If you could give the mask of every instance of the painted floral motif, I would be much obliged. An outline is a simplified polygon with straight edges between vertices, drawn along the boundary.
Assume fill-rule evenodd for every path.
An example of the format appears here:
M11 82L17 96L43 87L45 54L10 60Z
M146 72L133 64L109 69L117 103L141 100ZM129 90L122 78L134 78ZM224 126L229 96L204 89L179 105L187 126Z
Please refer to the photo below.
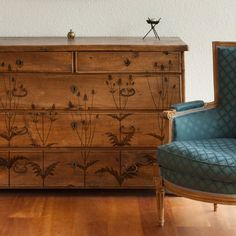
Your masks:
M86 93L82 94L79 90L76 85L72 85L70 88L71 93L74 95L75 100L74 102L70 101L68 103L68 109L77 113L71 112L72 121L71 122L71 128L75 133L78 139L79 144L83 148L80 152L82 159L74 160L67 164L75 170L78 169L82 170L83 174L83 178L84 186L86 186L86 179L88 172L89 168L96 164L99 160L89 160L90 155L95 133L97 122L99 118L99 115L93 113L94 98L96 93L94 89L91 90L90 93Z
M26 88L21 84L17 83L16 79L13 77L9 76L6 80L5 76L3 79L3 93L0 97L0 105L3 112L5 126L5 130L0 131L0 137L6 140L9 148L11 145L11 141L14 137L18 136L25 135L28 131L26 126L20 127L16 124L16 119L17 113L16 111L19 107L21 100L28 95L28 92Z

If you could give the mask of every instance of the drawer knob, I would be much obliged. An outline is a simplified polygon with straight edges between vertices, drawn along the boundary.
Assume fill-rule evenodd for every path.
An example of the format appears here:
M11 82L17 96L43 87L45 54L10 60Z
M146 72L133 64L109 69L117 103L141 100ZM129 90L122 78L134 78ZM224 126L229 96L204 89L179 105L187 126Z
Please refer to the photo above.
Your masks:
M127 57L124 61L125 66L129 66L131 63L131 62Z
M16 61L16 65L20 67L23 66L23 61L21 59L17 59Z
M8 66L8 71L12 71L12 68L10 64Z

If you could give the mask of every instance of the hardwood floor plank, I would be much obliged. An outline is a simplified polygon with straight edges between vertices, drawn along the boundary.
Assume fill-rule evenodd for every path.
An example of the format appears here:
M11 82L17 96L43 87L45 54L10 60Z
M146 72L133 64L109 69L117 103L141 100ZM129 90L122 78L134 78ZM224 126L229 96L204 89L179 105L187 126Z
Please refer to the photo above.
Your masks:
M81 190L77 191L65 190L56 191L24 190L14 190L12 191L2 190L0 196L0 236L14 236L18 235L31 236L114 236L189 236L223 236L236 235L236 213L235 206L226 206L220 205L217 212L213 212L213 204L202 203L183 198L170 196L166 197L165 202L165 226L161 228L157 226L157 217L155 195L153 191L149 190L140 190L116 191L108 190L104 191L100 190Z

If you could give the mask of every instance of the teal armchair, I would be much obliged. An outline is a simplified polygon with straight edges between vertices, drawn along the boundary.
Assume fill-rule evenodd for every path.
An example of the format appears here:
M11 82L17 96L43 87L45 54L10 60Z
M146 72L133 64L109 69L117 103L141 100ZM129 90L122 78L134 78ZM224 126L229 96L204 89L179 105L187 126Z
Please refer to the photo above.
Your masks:
M236 43L224 42L213 42L214 75L215 102L211 104L206 104L202 101L197 101L178 104L172 106L173 110L166 112L165 115L169 120L169 132L171 135L170 143L159 147L157 153L157 161L159 168L159 174L156 179L156 187L159 223L162 227L164 224L164 195L167 190L177 195L186 197L197 200L214 203L214 210L216 211L217 204L236 204Z

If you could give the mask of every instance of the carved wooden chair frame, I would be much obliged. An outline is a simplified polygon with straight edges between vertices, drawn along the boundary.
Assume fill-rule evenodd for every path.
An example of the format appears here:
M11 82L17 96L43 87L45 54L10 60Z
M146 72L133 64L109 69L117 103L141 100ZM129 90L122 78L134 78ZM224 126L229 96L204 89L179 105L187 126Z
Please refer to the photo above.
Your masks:
M208 192L204 192L182 187L172 183L168 181L161 177L159 170L159 165L157 168L157 174L154 178L156 190L157 209L159 226L164 226L164 198L166 190L178 196L189 198L195 200L206 202L214 204L214 211L218 210L217 209L217 204L236 205L236 195L230 194L216 194ZM231 47L236 47L236 42L217 42L212 42L213 54L213 62L214 84L214 102L205 104L204 110L209 109L216 108L219 101L218 88L218 56L217 47L222 46ZM163 112L164 118L168 120L168 130L169 138L168 142L170 143L172 140L172 131L173 117L189 113L193 113L193 111L189 111L177 112L173 110ZM202 109L196 109L196 112L200 111Z

